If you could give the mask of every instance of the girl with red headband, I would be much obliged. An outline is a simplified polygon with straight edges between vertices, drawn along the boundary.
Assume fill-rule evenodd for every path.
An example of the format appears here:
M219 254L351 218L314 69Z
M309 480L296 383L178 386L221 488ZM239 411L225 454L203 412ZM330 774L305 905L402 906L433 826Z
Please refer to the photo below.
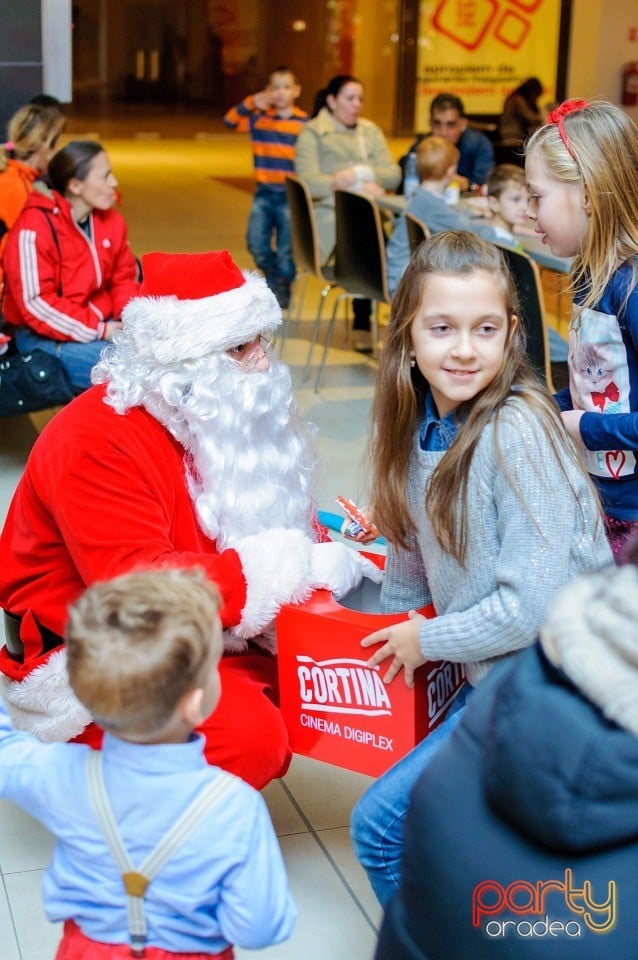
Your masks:
M569 335L569 386L556 396L567 430L582 447L587 467L600 492L606 516L607 533L614 553L618 553L634 528L638 528L638 126L618 107L610 103L569 100L548 114L548 122L531 136L526 149L526 175L529 193L528 213L542 239L556 256L573 258L571 277L574 303Z

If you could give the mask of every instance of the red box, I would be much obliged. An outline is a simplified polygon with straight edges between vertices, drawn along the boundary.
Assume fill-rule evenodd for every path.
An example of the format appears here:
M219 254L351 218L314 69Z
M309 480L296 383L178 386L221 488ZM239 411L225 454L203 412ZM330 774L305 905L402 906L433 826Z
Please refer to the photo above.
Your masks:
M416 672L414 688L407 688L402 673L388 686L381 681L388 665L373 670L365 663L375 648L361 648L360 640L377 629L405 620L406 614L379 614L379 587L366 579L359 588L338 603L328 591L318 590L303 604L283 606L277 619L278 664L282 713L289 733L293 752L372 776L379 776L437 727L466 678L461 665L444 661L428 662ZM435 615L432 606L420 611L429 618Z

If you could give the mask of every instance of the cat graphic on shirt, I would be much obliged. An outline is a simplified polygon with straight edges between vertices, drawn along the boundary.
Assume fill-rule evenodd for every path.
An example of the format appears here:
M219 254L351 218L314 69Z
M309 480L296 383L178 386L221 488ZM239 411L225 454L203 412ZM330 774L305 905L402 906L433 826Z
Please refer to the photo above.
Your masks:
M606 355L607 352L601 344L588 343L577 344L573 357L573 362L576 368L580 382L585 388L589 395L593 409L605 413L619 412L623 406L619 403L620 397L620 391L614 379L615 368Z

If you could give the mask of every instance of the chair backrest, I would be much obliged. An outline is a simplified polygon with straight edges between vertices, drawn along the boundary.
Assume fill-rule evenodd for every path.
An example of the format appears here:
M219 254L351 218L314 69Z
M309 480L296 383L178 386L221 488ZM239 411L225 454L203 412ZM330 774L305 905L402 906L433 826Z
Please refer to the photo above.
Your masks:
M521 313L520 321L524 327L526 335L528 360L535 371L546 383L549 390L553 392L549 346L544 304L544 298L538 265L527 254L500 244L496 244L504 254L510 270L514 278L520 303Z
M386 278L385 237L379 208L372 198L355 192L335 190L336 233L335 262L335 281L350 293L362 296L378 302L390 302Z
M430 231L424 222L410 213L406 211L405 218L410 251L410 254L413 254L419 245L431 236Z
M298 270L310 273L323 280L322 269L314 210L311 194L305 182L292 175L287 175L285 181L285 185L291 220L291 235L293 258Z

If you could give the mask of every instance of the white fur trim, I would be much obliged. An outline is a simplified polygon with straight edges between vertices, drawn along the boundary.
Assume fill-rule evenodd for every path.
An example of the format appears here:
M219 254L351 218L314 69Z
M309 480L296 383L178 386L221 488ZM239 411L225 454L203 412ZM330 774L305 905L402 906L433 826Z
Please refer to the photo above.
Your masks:
M247 586L247 598L240 623L229 632L237 638L249 638L258 636L274 619L284 603L303 601L310 595L312 585L310 573L311 540L299 530L274 528L262 533L244 538L233 545L240 557Z
M606 717L638 737L638 646L636 642L636 619L638 611L638 569L630 563L618 567L612 566L595 573L581 575L570 582L553 601L540 634L541 643L549 659L562 669L584 695L602 710Z
M176 296L158 297L136 297L129 301L122 313L123 329L119 336L120 340L128 339L134 344L137 355L141 358L153 359L165 364L198 358L225 351L260 335L271 335L282 322L282 313L275 296L261 276L244 271L246 282L240 287L209 297L191 300L180 300Z
M91 716L78 700L69 686L66 664L66 650L63 648L52 653L46 662L40 665L22 681L12 681L0 674L0 689L13 725L18 730L29 732L45 742L66 741L78 735L92 720Z

